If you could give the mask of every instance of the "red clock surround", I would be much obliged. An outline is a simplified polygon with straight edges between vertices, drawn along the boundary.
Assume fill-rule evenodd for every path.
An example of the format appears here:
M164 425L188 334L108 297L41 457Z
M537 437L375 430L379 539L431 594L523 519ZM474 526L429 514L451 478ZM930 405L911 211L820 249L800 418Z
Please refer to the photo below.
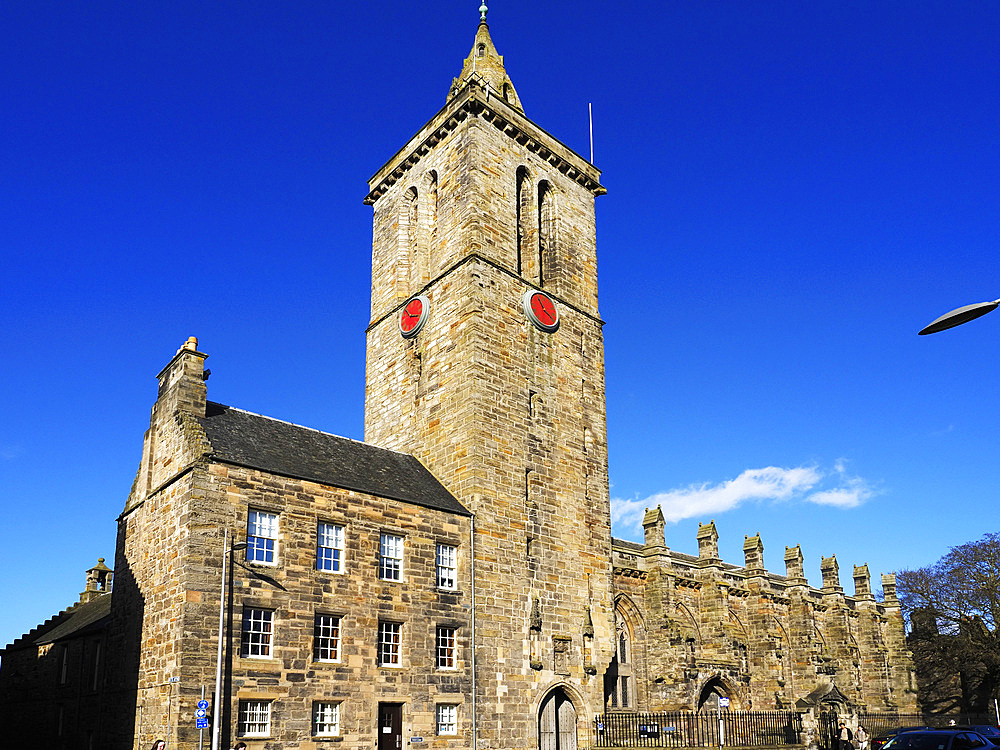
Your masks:
M423 295L416 295L405 303L399 318L399 332L405 338L415 337L426 321L429 311L430 303L428 298Z
M554 301L550 296L540 290L530 289L523 294L522 302L526 317L539 329L548 332L554 332L559 326L559 314Z

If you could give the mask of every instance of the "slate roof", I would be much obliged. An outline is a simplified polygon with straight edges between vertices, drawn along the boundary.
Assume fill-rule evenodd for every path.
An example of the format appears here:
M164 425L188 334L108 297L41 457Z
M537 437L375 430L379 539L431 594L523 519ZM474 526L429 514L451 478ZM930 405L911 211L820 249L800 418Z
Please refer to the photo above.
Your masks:
M644 548L643 544L616 538L612 538L612 546L622 548L632 552L642 552Z
M208 401L205 417L200 419L212 448L212 457L222 462L400 501L466 516L471 514L415 457Z
M79 604L68 611L68 617L43 635L35 640L35 644L51 643L72 636L82 635L90 630L98 630L104 626L104 621L110 614L111 596L103 595L84 603Z
M100 630L106 626L110 615L111 597L108 593L84 603L78 603L54 616L15 640L0 651L13 650L27 647L34 648L39 645L51 643L67 638Z

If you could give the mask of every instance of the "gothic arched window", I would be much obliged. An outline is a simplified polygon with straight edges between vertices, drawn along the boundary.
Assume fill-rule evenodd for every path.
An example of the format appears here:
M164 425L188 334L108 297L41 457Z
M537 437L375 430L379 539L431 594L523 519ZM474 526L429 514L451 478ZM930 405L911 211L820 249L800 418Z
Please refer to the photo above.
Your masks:
M604 686L605 696L605 704L607 709L627 709L636 707L636 698L634 686L634 679L632 641L632 634L628 624L622 612L616 608L615 615L615 654L605 674Z
M403 195L398 217L398 249L396 267L396 296L400 298L405 297L412 293L413 285L412 275L416 268L416 258L418 215L418 194L415 187L410 187Z
M554 256L555 226L554 192L551 185L546 181L542 181L538 187L538 219L537 223L538 235L538 285L543 287L551 274Z
M528 267L530 258L530 238L532 231L528 225L531 217L531 192L530 177L527 169L522 166L517 169L516 175L515 198L516 226L515 231L516 271L518 275L530 277L530 271Z

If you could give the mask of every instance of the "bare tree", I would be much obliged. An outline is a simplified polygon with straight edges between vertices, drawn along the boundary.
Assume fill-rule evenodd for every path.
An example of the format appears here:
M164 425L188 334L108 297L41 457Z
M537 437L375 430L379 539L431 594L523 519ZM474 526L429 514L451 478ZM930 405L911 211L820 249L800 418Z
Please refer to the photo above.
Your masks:
M1000 679L1000 634L996 631L1000 616L1000 534L990 533L979 540L953 548L935 564L924 568L899 573L897 577L897 594L911 627L910 644L921 685L921 702L925 708L937 712L957 709L964 712L983 712L996 695Z

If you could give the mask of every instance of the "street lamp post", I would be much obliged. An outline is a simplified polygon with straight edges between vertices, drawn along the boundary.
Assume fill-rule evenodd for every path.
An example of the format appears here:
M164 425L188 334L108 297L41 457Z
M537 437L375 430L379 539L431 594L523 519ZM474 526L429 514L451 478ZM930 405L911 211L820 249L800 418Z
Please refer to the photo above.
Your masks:
M212 750L219 750L221 723L221 711L222 699L221 694L225 614L226 592L226 562L231 553L246 548L247 544L243 542L234 544L230 548L228 540L228 527L224 535L224 550L222 565L222 577L218 634L218 643L213 714L212 742L211 746Z
M924 335L949 329L962 324L986 314L1000 306L1000 299L995 301L978 303L957 308L941 316L919 331L919 335Z

